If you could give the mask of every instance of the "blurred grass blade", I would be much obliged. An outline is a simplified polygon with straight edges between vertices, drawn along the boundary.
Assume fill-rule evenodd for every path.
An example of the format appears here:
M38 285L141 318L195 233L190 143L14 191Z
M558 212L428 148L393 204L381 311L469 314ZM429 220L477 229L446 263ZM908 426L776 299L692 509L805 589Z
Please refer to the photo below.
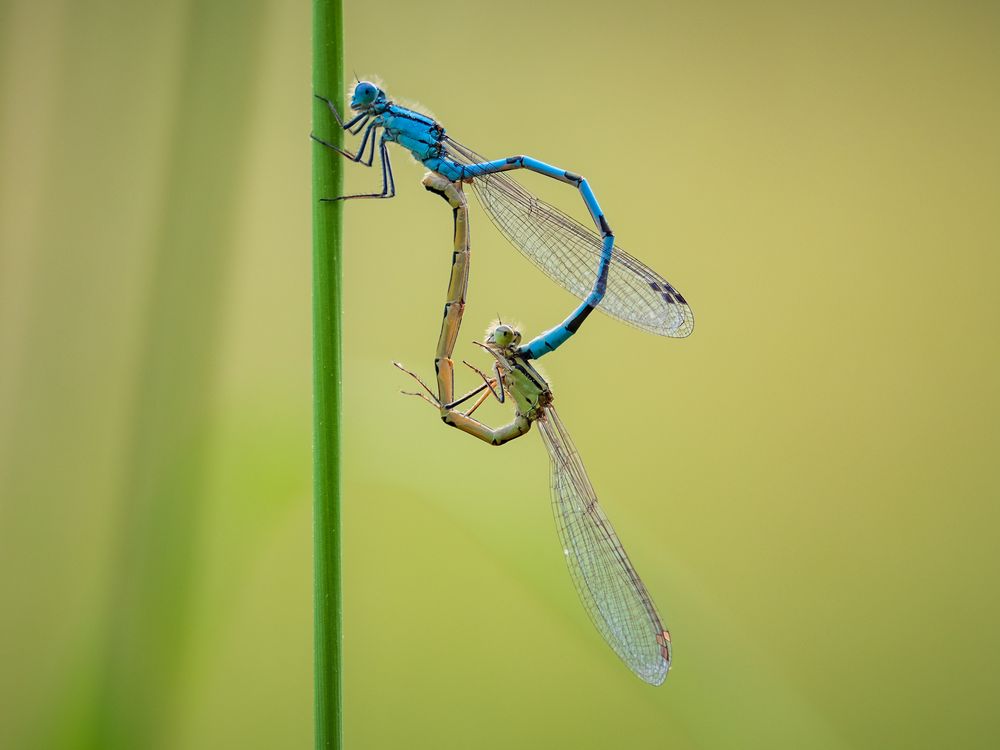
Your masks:
M341 241L342 202L320 203L318 198L342 195L341 157L313 143L313 319L314 353L314 540L315 748L340 750L342 743L342 631L340 557L340 450L341 398ZM340 0L313 0L313 91L343 105L343 72L342 8ZM324 104L313 100L314 132L340 146L343 136Z
M118 502L119 516L100 681L90 743L105 750L167 747L188 640L188 617L194 588L207 438L212 425L212 384L216 367L226 281L237 259L232 254L240 181L251 120L250 115L261 44L266 27L265 0L238 3L191 3L173 126L168 145L169 162L142 335L125 473Z

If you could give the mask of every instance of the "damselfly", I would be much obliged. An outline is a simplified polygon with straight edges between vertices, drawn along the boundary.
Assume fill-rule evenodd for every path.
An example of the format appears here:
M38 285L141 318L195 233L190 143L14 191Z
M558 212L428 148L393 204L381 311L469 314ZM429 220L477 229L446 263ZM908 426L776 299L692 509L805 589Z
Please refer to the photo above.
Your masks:
M488 374L466 363L482 377L484 383L459 398L454 398L453 351L462 320L468 284L470 248L467 204L459 184L450 183L438 173L425 176L424 187L443 196L455 210L453 260L444 319L435 357L438 391L436 395L416 374L395 363L421 385L426 393L412 392L436 407L443 421L496 447L524 435L536 423L550 457L552 505L563 552L580 599L594 624L612 648L636 675L650 684L659 685L665 680L671 661L671 638L608 518L602 510L579 455L553 405L552 389L533 365L527 347L521 345L521 333L497 320L482 347L493 357L492 371ZM503 404L509 395L515 403L515 418L507 425L493 429L471 416L492 395ZM456 408L475 398L466 412Z
M661 620L651 598L600 504L575 446L554 407L552 389L519 349L522 334L507 324L496 324L482 347L494 360L491 373L480 372L484 384L462 397L444 405L415 374L396 364L421 383L427 393L417 393L441 410L443 422L493 445L501 445L526 434L536 423L550 458L552 508L566 561L581 601L590 617L609 645L635 674L650 684L661 685L670 667L671 653L670 635ZM484 399L480 397L467 412L455 408L478 395L496 397L502 404L509 395L515 402L515 419L503 427L491 428L471 416Z
M373 166L377 139L382 175L382 192L357 194L325 199L390 198L396 194L387 143L398 143L424 165L452 181L469 181L487 214L508 240L549 277L583 301L561 324L537 337L527 352L533 359L552 351L571 337L594 307L633 326L663 336L682 338L693 332L694 316L684 297L667 280L616 245L614 235L586 178L524 155L489 161L451 138L433 118L394 103L381 88L370 82L358 81L353 89L350 107L358 114L344 122L333 102L319 95L341 127L354 135L362 134L359 148L353 153L312 135L316 141L365 166ZM518 169L526 169L577 187L596 228L589 228L529 192L505 173Z

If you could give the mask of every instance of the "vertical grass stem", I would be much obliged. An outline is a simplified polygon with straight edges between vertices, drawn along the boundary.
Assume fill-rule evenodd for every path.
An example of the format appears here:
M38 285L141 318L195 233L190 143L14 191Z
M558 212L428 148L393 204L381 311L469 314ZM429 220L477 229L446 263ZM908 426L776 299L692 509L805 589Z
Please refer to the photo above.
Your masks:
M342 746L342 606L340 556L340 493L342 221L342 203L320 203L319 198L342 195L342 166L339 155L313 142L313 204L314 498L314 631L315 747L319 750L340 750ZM313 0L313 90L342 106L344 100L342 11L341 0ZM332 143L342 145L342 132L322 102L313 99L313 132Z

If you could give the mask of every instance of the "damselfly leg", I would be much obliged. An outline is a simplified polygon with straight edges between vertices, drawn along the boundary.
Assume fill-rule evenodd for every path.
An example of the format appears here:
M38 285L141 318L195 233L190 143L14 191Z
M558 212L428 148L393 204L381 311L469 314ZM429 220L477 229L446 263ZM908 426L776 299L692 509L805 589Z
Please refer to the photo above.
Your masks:
M325 103L339 125L342 129L350 132L355 135L359 132L364 123L372 116L366 112L362 112L349 121L345 123L341 117L334 103L329 99L318 94L314 94L315 98Z
M315 95L317 99L325 102L341 128L355 135L367 124L360 145L354 154L312 134L311 138L322 145L333 150L353 162L368 167L373 165L378 129L375 121L368 123L370 115L363 112L346 123L341 118L333 102L319 95ZM382 175L382 189L380 193L368 193L354 194L329 198L321 198L322 203L361 198L382 199L395 197L395 186L389 154L383 137L378 144ZM367 147L368 153L367 157L364 156Z
M424 392L400 391L404 395L415 396L421 398L439 410L443 413L452 411L458 406L481 393L482 395L469 410L463 412L464 416L471 416L485 401L491 395L497 398L495 388L500 382L495 379L489 379L479 386L453 401L448 403L442 403L418 375L408 369L399 362L392 362L395 367L410 376L420 385Z

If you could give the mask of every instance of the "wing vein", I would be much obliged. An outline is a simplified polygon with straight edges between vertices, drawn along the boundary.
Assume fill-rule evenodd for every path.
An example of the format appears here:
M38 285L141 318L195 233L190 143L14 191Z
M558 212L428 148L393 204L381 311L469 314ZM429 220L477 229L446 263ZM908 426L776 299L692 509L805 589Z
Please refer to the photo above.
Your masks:
M553 513L569 570L580 598L593 623L611 647L636 675L654 685L662 684L670 665L669 638L648 592L627 555L610 521L602 510L575 446L553 407L549 407L538 422L539 430L550 456Z
M475 178L472 183L474 193L487 214L503 235L530 261L557 283L580 299L586 298L592 288L602 250L602 239L596 232L529 192L507 173L495 173ZM660 335L677 338L687 337L693 331L694 315L683 296L663 277L616 245L613 250L606 293L598 309L635 327ZM465 166L488 160L450 138L445 138L446 156Z

